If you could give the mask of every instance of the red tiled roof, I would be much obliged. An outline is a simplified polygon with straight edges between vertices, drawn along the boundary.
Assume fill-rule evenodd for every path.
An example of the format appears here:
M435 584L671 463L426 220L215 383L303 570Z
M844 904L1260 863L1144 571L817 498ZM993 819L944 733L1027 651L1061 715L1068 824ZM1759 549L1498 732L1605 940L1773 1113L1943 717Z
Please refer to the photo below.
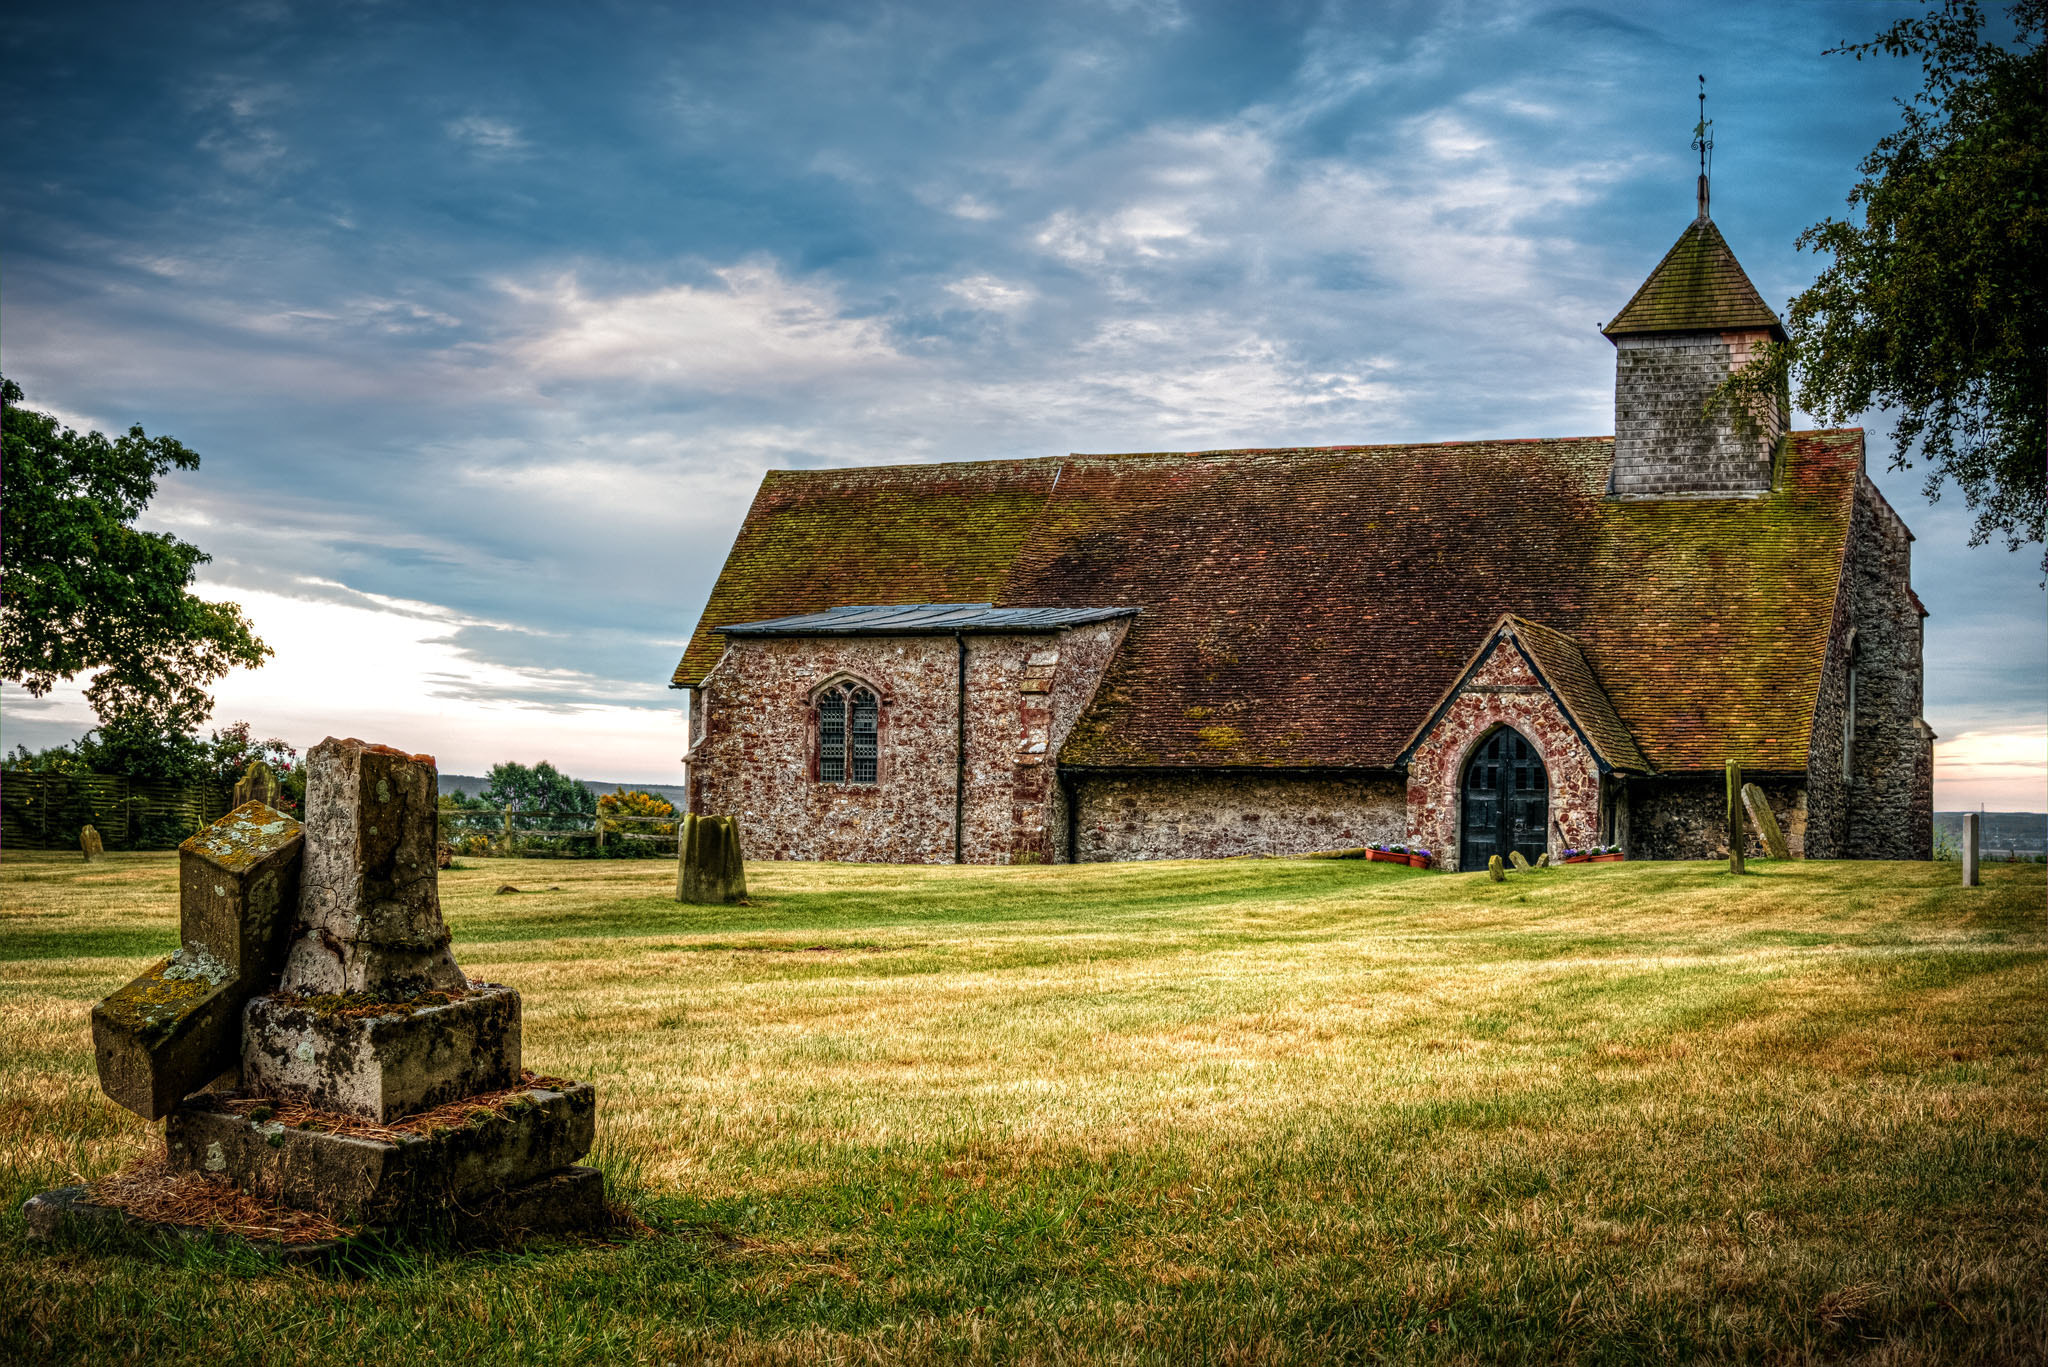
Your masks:
M1603 331L1610 339L1628 334L1765 329L1782 342L1785 336L1779 319L1762 299L1711 219L1697 219L1688 227L1628 303Z
M674 679L679 687L699 683L721 649L711 627L862 602L989 601L1006 606L1144 608L1059 759L1086 767L1390 767L1484 633L1508 612L1570 635L1648 763L1661 770L1718 768L1729 756L1756 770L1803 770L1861 453L1861 431L1794 433L1778 490L1760 499L1621 502L1604 497L1612 438L1125 455L769 475Z
M1578 642L1568 635L1512 615L1507 623L1538 673L1601 759L1615 769L1641 773L1651 768L1619 715Z

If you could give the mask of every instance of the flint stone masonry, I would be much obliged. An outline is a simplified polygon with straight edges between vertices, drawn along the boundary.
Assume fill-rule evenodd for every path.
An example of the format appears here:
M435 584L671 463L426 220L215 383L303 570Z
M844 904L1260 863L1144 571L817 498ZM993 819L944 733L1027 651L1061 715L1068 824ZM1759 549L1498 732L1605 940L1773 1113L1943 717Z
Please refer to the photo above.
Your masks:
M303 996L343 993L414 993L463 987L464 977L453 959L439 905L436 861L438 788L433 759L355 740L326 739L307 755L307 838L297 936L290 948L282 983L286 992Z
M243 1005L277 977L285 930L297 898L302 839L300 823L253 801L237 808L180 846L181 948L93 1008L91 1024L101 1087L111 1099L149 1120L160 1118L183 1096L207 1083L238 1062Z
M1923 612L1910 586L1910 533L1868 477L1859 477L1845 556L1844 580L1837 598L1810 746L1810 835L1806 855L1816 858L1931 858L1932 849L1932 733L1923 719ZM1849 749L1849 773L1844 773L1843 754L1852 660L1856 677L1856 709Z
M391 1142L296 1128L242 1114L212 1095L194 1097L166 1120L166 1146L174 1169L228 1178L243 1190L282 1204L343 1219L379 1221L427 1208L470 1203L490 1193L515 1188L561 1169L587 1153L594 1139L595 1093L590 1084L577 1082L558 1087L534 1086L497 1112L484 1111L460 1126Z
M1300 854L1402 840L1406 819L1403 785L1398 777L1291 775L1284 773L1095 775L1082 770L1071 782L1077 805L1078 862Z
M1700 421L1701 406L1713 389L1748 359L1767 331L1624 336L1617 339L1616 431L1611 490L1616 496L1652 498L1761 494L1771 487L1775 446L1786 428L1784 413L1772 405L1760 414L1760 435L1745 438L1726 416L1711 424Z
M260 1094L298 1100L315 1107L382 1121L516 1083L521 1068L521 1014L519 993L508 987L473 982L465 994L450 1001L440 992L389 1005L347 998L256 997L247 1005L242 1060L244 1085Z
M691 811L736 815L744 829L750 857L919 863L955 861L956 756L960 748L959 648L952 636L735 638L692 698ZM1055 632L966 636L965 784L959 857L974 863L1043 862L1064 855L1064 815L1052 763L1128 626L1122 620ZM819 782L813 700L823 688L848 679L869 687L879 698L877 781L871 784Z
M1630 859L1708 859L1727 855L1726 779L1724 774L1691 774L1629 779L1626 851ZM1796 776L1745 776L1762 790L1786 840L1792 858L1807 857L1808 814L1806 789ZM1769 851L1751 823L1747 823L1744 857L1764 857Z

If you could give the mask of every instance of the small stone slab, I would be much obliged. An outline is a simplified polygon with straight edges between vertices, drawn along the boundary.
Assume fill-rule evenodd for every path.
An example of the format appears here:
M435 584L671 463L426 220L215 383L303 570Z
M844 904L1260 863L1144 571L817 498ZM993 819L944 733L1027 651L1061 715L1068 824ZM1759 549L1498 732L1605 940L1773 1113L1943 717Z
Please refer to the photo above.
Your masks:
M556 1089L532 1087L497 1113L486 1113L462 1126L395 1141L367 1139L315 1130L290 1129L274 1120L255 1121L208 1096L196 1096L173 1112L166 1124L166 1144L175 1170L227 1177L254 1196L341 1219L375 1222L462 1206L517 1188L576 1161L588 1152L594 1138L595 1090L580 1081Z
M236 809L180 846L180 912L183 943L178 951L94 1006L90 1018L101 1087L111 1099L149 1120L159 1119L182 1097L236 1065L243 1005L277 976L284 931L296 901L301 839L299 823L261 804L250 803Z
M330 1239L292 1243L257 1239L224 1231L214 1226L189 1225L140 1219L118 1208L92 1203L88 1186L75 1186L37 1193L26 1200L20 1210L31 1242L43 1243L79 1240L101 1241L147 1252L151 1243L172 1237L220 1245L238 1243L270 1254L288 1263L323 1262L349 1247L350 1239Z
M1509 860L1517 871L1527 872L1531 866L1526 857L1518 850L1511 850L1509 856Z
M312 997L258 996L248 1002L242 1039L243 1080L251 1093L295 1099L310 1106L383 1122L476 1094L516 1085L521 1075L521 1011L518 991L502 985L472 983L462 996L430 992L407 1001L383 1002L347 996Z
M495 1244L528 1237L597 1232L609 1226L612 1218L605 1201L603 1175L597 1169L574 1164L487 1199L474 1208L451 1207L454 1239L463 1244Z
M87 862L95 862L103 858L104 850L103 840L95 826L88 824L81 828L80 837L80 844L83 860Z
M1745 783L1742 788L1742 801L1748 815L1763 842L1770 857L1774 859L1787 860L1791 858L1789 845L1762 789L1754 783Z
M1498 883L1505 880L1505 872L1500 855L1491 855L1488 860L1487 873L1490 881Z

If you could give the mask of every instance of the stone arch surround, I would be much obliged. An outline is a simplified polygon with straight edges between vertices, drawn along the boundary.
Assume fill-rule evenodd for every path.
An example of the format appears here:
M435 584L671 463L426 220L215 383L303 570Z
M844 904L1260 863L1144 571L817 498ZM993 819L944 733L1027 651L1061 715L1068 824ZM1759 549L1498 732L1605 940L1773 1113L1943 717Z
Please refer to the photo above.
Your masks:
M1410 755L1408 775L1408 840L1433 851L1440 867L1456 868L1461 816L1461 785L1464 767L1474 749L1494 731L1506 725L1520 732L1539 752L1549 777L1552 855L1563 845L1586 845L1599 839L1600 783L1599 764L1557 702L1510 640L1501 640L1456 693Z

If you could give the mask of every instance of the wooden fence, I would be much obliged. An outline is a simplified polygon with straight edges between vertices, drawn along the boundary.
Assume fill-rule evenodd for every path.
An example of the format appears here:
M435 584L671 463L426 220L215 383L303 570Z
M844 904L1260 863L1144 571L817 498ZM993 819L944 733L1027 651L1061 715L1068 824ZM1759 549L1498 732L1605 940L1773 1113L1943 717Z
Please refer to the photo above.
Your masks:
M34 848L77 848L81 826L94 825L107 848L170 848L227 812L230 792L210 785L190 785L140 780L117 775L36 773L0 770L0 845Z
M584 846L593 857L607 857L608 840L615 854L622 855L638 843L653 846L636 854L674 854L680 814L666 817L637 817L523 812L517 809L442 809L439 813L440 838L454 846L457 853L498 856L518 854L582 853L575 847ZM651 833L616 828L625 826L655 826Z

